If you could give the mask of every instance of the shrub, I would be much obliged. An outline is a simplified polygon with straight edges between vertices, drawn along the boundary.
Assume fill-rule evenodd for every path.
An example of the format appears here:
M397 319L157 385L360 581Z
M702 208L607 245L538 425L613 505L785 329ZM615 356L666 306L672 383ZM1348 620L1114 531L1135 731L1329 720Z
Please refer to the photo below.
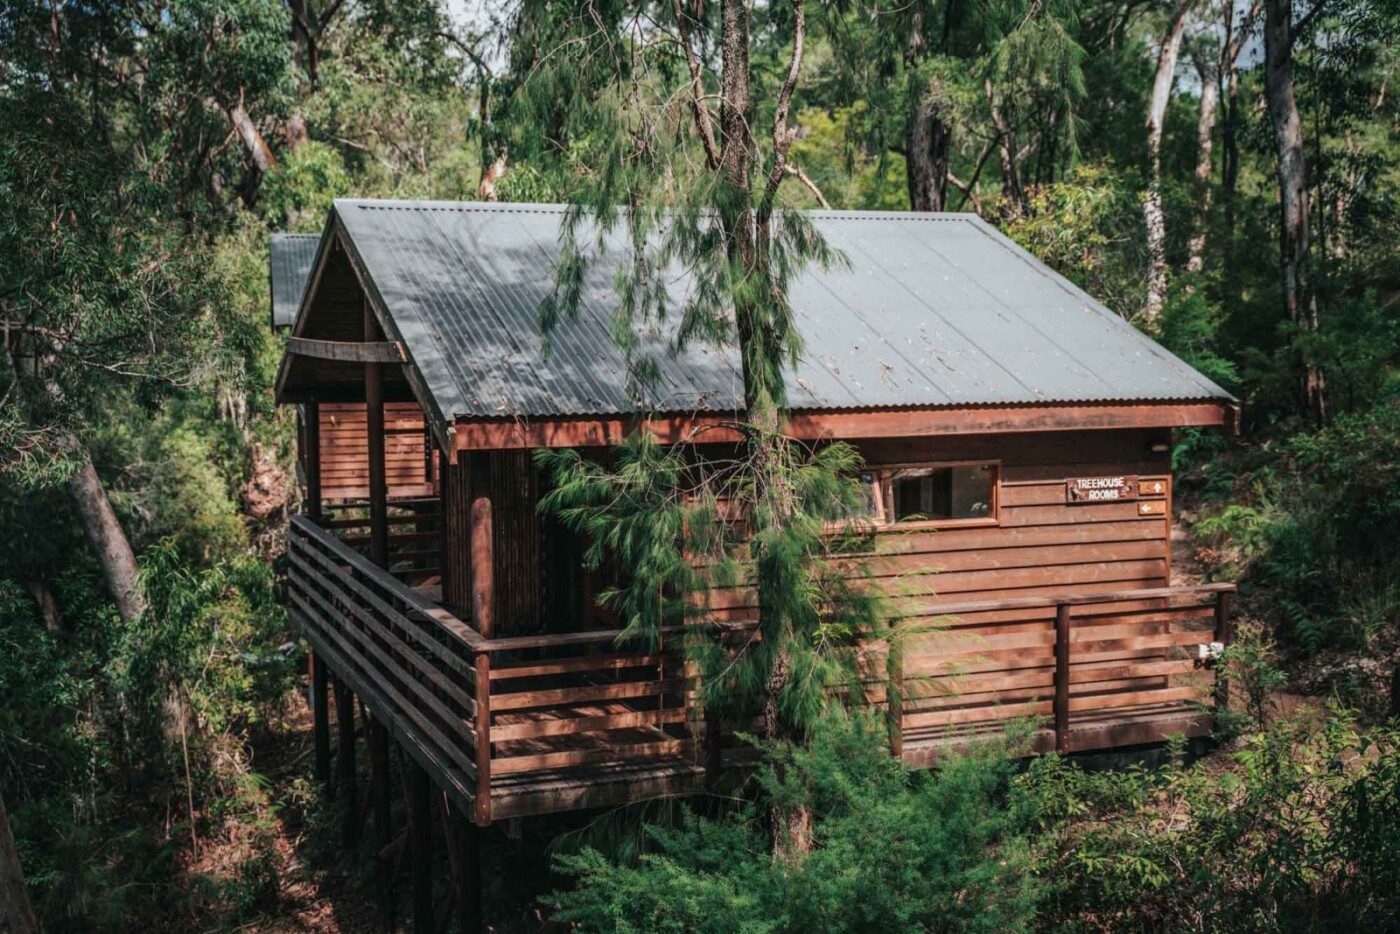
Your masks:
M814 814L814 849L797 863L773 858L763 810L748 802L711 817L686 809L678 825L646 827L646 846L636 861L613 860L595 849L559 857L556 865L577 884L553 897L558 919L586 931L786 932L807 931L1012 931L1029 930L1039 895L1026 831L1029 812L1004 794L1015 764L1003 747L989 746L964 755L950 755L935 772L909 772L882 747L882 732L867 721L837 722L820 730L809 749L776 753L791 757L781 780L767 767L757 777L766 798L807 800Z

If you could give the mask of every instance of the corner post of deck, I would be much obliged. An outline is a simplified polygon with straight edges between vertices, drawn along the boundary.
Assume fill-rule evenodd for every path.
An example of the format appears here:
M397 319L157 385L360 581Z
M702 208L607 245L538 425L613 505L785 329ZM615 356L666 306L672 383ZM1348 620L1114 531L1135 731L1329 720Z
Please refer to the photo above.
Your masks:
M1233 642L1233 621L1231 615L1231 602L1232 594L1227 590L1218 593L1215 609L1215 617L1214 640L1227 648ZM1229 698L1229 677L1228 666L1223 659L1217 662L1213 698L1214 706L1216 711L1228 710Z
M485 826L491 822L491 701L490 656L488 651L483 650L476 653L474 663L476 714L474 732L476 783L474 800L475 820L478 825Z
M319 404L313 401L305 404L303 411L303 464L306 475L306 514L313 521L319 524L322 518L321 448Z
M902 760L903 756L903 734L902 730L904 677L903 668L903 645L893 627L887 645L887 698L887 725L891 755Z
M378 567L387 568L389 564L387 510L387 488L385 458L385 437L382 365L378 362L365 362L365 395L367 431L370 517L370 558ZM379 340L379 328L367 299L364 306L364 341L373 342Z
M352 847L356 844L358 835L358 795L356 789L355 764L355 734L354 695L349 685L338 677L335 686L335 695L338 733L337 754L337 785L342 811L342 834L346 846Z
M328 670L324 660L313 652L309 656L311 666L313 730L314 779L324 795L331 797L330 736L328 704L329 698Z
M1056 750L1061 754L1068 754L1070 750L1069 716L1070 710L1070 681L1071 605L1065 602L1057 603L1056 620L1055 660L1056 664L1054 681L1055 693L1053 708Z

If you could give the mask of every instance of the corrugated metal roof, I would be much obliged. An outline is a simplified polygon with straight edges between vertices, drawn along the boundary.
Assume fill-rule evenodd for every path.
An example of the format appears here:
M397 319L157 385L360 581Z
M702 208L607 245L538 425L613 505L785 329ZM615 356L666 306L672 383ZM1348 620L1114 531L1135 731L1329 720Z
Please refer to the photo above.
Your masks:
M307 284L310 277L321 237L315 234L275 233L271 235L270 244L271 325L274 329L293 325Z
M1229 399L1228 394L973 215L851 212L812 213L815 229L848 261L840 268L807 270L791 284L790 296L806 351L787 388L793 410L1017 404ZM669 353L665 324L649 337L647 350L658 363L661 378L641 402L628 397L628 366L609 336L609 317L616 307L615 272L625 256L619 233L608 235L613 248L588 274L577 321L560 325L547 361L537 323L537 306L553 287L563 206L544 205L341 200L334 208L358 257L443 413L449 416L558 416L638 412L735 411L744 396L735 350L693 345L680 354ZM677 272L670 291L678 305L687 281Z

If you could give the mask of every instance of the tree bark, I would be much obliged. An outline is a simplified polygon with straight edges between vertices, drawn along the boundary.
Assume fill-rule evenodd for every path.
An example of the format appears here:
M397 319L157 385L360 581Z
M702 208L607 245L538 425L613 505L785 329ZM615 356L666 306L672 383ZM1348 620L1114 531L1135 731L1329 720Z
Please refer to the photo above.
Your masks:
M916 104L906 124L905 147L907 181L911 210L935 212L945 210L951 133L938 108L930 103L920 101Z
M85 533L98 559L106 583L124 623L134 623L145 613L146 603L140 588L138 567L134 553L86 450L74 443L72 448L80 459L79 466L70 479L69 491Z
M1002 182L1003 201L1000 212L1004 220L1012 220L1022 216L1028 211L1028 199L1020 179L1017 161L1017 138L1014 129L1004 120L992 83L988 80L983 83L992 123L997 135L997 145Z
M251 159L260 172L268 173L276 166L276 160L259 130L241 102L227 109L228 116L238 134L243 141Z
M53 635L62 631L60 610L51 589L46 581L36 579L28 582L28 588L40 610L41 615L46 631Z
M3 799L0 797L0 934L35 934L38 930L38 924L31 905L17 850L12 835Z
M1149 329L1155 326L1165 303L1168 275L1166 248L1166 230L1161 191L1161 146L1164 123L1183 35L1193 0L1184 0L1178 6L1161 44L1146 123L1149 161L1149 181L1144 204L1144 211L1149 259L1148 287L1142 318Z
M1196 56L1195 64L1201 83L1201 96L1197 130L1197 165L1194 173L1200 198L1196 213L1196 227L1189 244L1187 271L1193 273L1201 271L1206 240L1206 230L1212 199L1211 177L1213 170L1213 148L1219 96L1218 69L1204 56Z
M1317 332L1319 323L1317 302L1310 279L1309 201L1305 147L1301 119L1297 104L1292 71L1292 0L1265 0L1265 91L1277 150L1277 179L1280 197L1280 235L1281 271L1286 309L1289 319L1306 332ZM1326 417L1325 380L1308 352L1304 350L1302 362L1304 372L1302 390L1304 405L1319 421Z

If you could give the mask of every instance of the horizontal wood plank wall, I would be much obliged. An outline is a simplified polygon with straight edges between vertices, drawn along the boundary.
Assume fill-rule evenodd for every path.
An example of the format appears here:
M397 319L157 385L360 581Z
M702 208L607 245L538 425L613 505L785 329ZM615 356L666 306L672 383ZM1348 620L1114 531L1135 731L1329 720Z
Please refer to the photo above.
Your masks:
M328 403L320 404L322 494L325 499L345 499L362 498L368 496L368 453L366 412L363 403ZM433 488L423 414L416 402L385 402L385 444L386 476L390 498L433 495Z

